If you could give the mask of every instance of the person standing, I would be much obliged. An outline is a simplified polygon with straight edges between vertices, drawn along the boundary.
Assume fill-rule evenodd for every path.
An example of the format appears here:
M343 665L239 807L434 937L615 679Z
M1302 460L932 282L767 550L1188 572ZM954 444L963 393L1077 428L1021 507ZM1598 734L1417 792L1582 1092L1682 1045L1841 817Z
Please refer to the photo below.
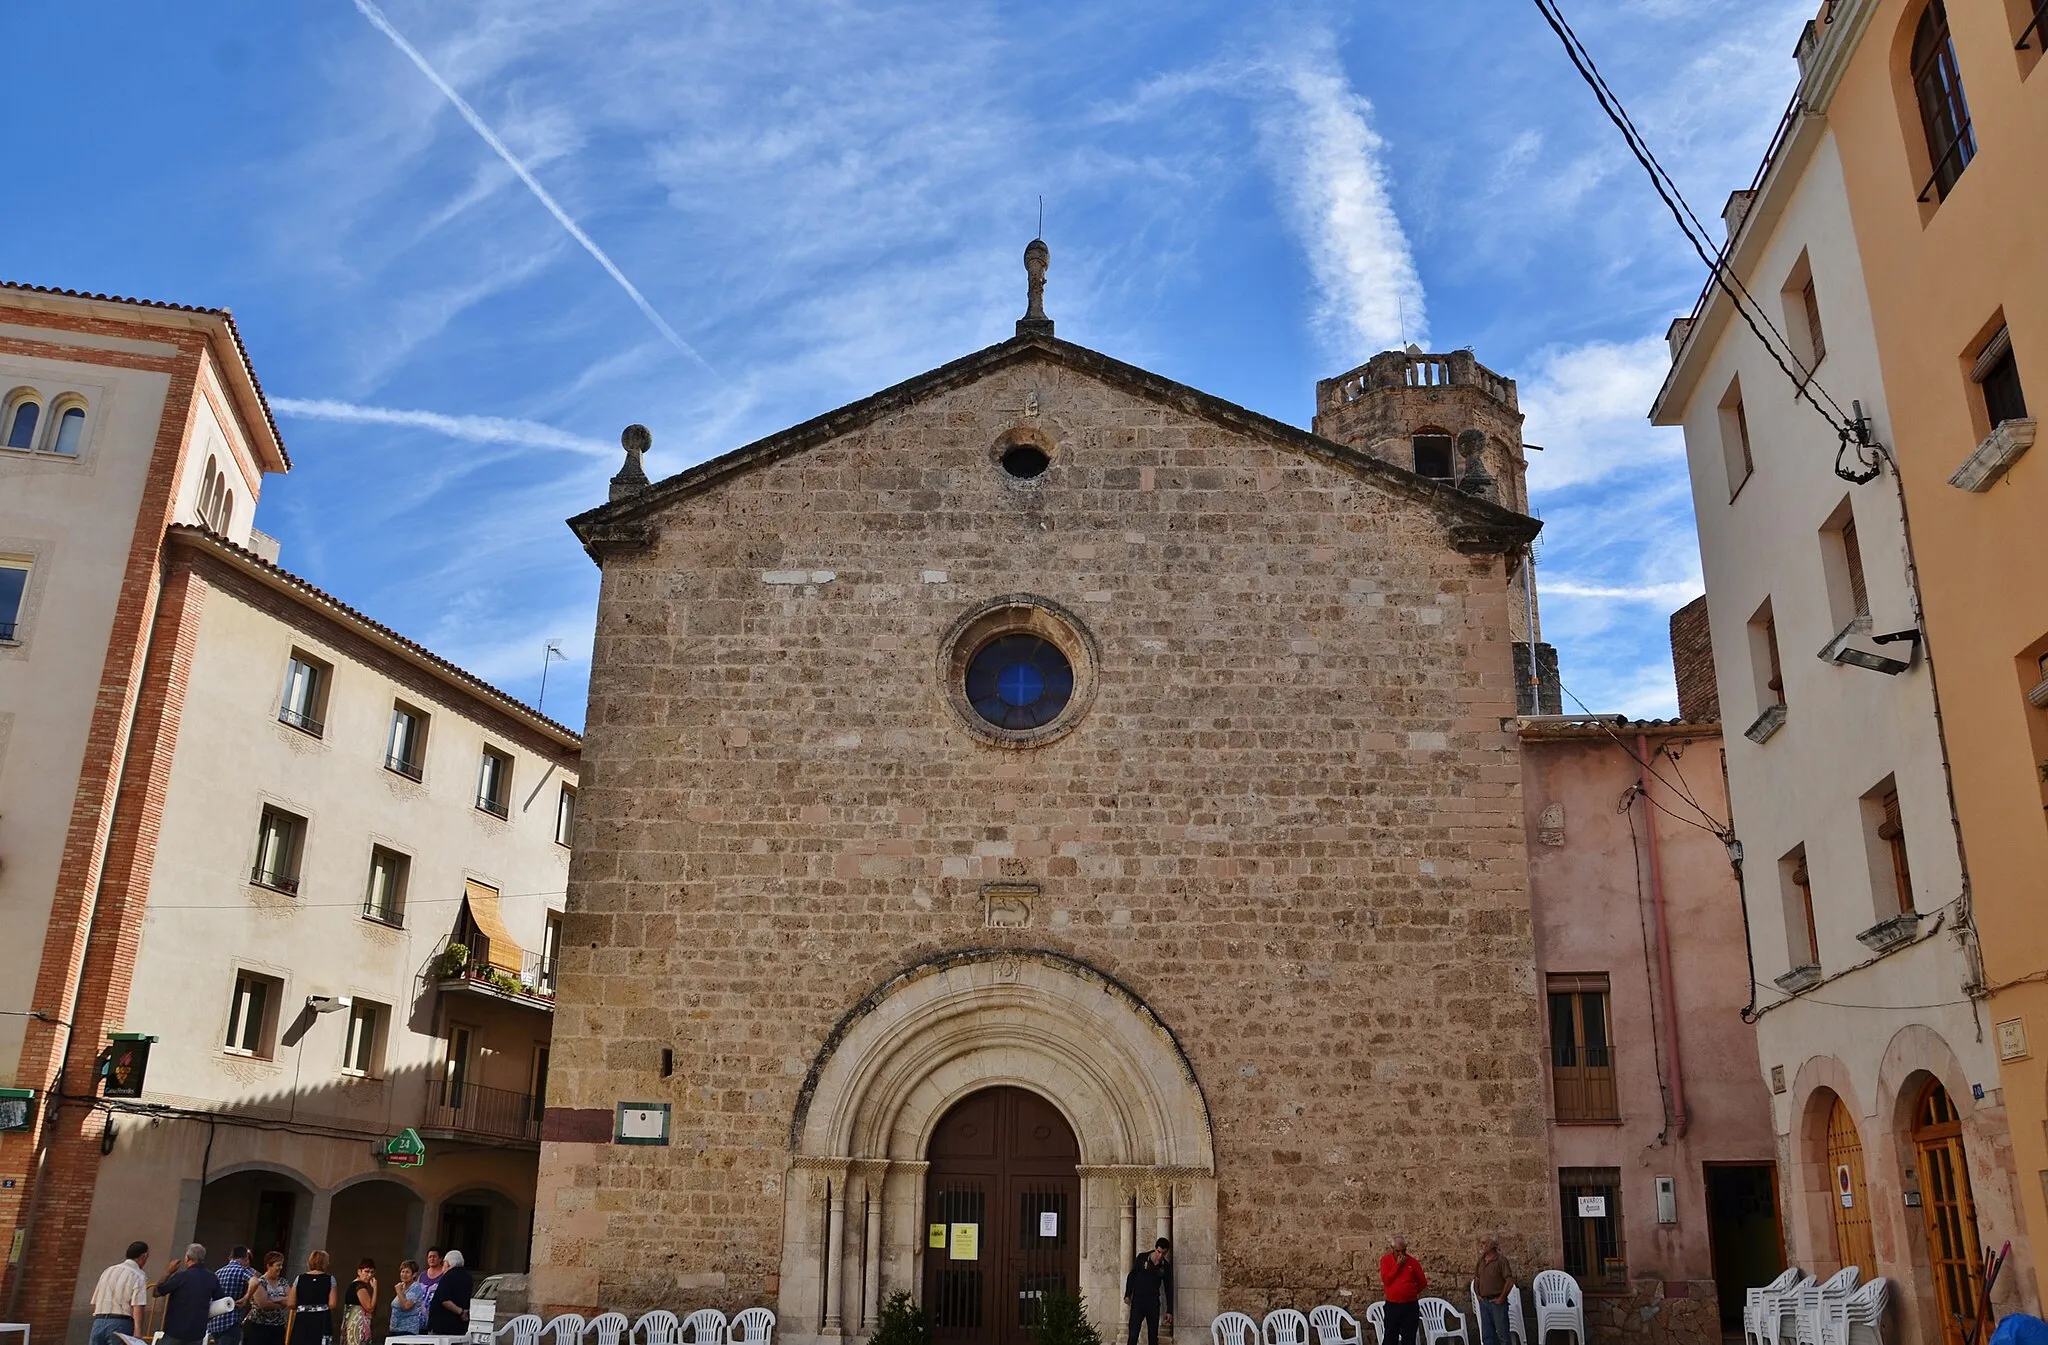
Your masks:
M238 1245L232 1248L229 1260L215 1272L217 1297L234 1300L234 1310L209 1319L207 1330L213 1345L241 1345L243 1330L242 1324L250 1285L258 1277L250 1263L251 1253L249 1247Z
M344 1345L371 1345L374 1315L377 1299L376 1265L373 1258L365 1258L359 1262L354 1280L348 1288L347 1303L342 1322L342 1336Z
M1481 1319L1483 1345L1510 1345L1510 1295L1517 1285L1512 1266L1499 1249L1497 1239L1489 1235L1479 1239L1479 1254L1472 1281L1472 1291L1478 1300Z
M117 1333L131 1334L142 1339L148 1339L147 1319L150 1300L150 1287L144 1268L149 1256L148 1243L135 1240L128 1245L124 1260L104 1270L96 1283L92 1298L92 1318L89 1345L113 1345L112 1336Z
M398 1282L395 1288L389 1318L388 1334L396 1336L420 1334L426 1319L426 1293L419 1282L419 1266L411 1259L400 1260L398 1271Z
M443 1258L443 1250L437 1247L429 1247L426 1252L424 1269L420 1279L423 1307L430 1309L441 1279L446 1271L446 1264Z
M444 1271L430 1304L427 1333L433 1335L466 1335L473 1280L460 1250L450 1250L443 1259Z
M1170 1333L1173 1326L1173 1288L1170 1239L1160 1237L1150 1252L1138 1258L1126 1278L1123 1298L1130 1312L1126 1345L1135 1345L1141 1323L1147 1328L1148 1345L1157 1345L1163 1317L1164 1328Z
M1428 1287L1427 1279L1420 1262L1408 1255L1405 1237L1395 1236L1380 1261L1380 1272L1386 1305L1385 1312L1386 1345L1416 1345L1420 1322L1419 1300Z
M251 1281L248 1291L249 1312L244 1327L246 1345L285 1345L289 1315L290 1286L284 1279L285 1255L278 1251L267 1252L263 1274Z
M167 1299L161 1345L204 1345L209 1323L211 1305L219 1293L216 1275L204 1265L206 1250L200 1243L189 1244L184 1256L169 1266L163 1279L155 1286L154 1294Z
M329 1270L330 1258L325 1250L315 1250L308 1257L306 1272L297 1277L287 1295L290 1318L288 1338L292 1345L331 1345L335 1334L334 1315L340 1300L339 1287Z

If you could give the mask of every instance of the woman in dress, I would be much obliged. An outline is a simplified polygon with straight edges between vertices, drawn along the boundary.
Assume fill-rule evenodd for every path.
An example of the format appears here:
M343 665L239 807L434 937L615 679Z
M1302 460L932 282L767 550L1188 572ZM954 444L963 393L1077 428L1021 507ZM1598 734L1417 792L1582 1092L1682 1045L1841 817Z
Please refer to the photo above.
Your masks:
M354 1281L348 1287L347 1304L342 1321L342 1333L343 1345L371 1345L373 1330L373 1315L377 1300L376 1264L372 1258L364 1258L358 1264Z
M266 1253L263 1274L250 1282L245 1298L249 1311L244 1330L244 1345L285 1345L290 1287L284 1277L285 1258L283 1252L274 1251Z
M340 1289L333 1275L328 1272L330 1258L325 1250L315 1250L308 1257L306 1272L297 1277L287 1295L287 1305L290 1311L288 1338L292 1345L334 1345L335 1324L333 1315L340 1304Z
M389 1334L396 1336L419 1334L426 1317L426 1294L419 1281L419 1267L414 1261L407 1259L399 1262L398 1283L395 1289L389 1319Z

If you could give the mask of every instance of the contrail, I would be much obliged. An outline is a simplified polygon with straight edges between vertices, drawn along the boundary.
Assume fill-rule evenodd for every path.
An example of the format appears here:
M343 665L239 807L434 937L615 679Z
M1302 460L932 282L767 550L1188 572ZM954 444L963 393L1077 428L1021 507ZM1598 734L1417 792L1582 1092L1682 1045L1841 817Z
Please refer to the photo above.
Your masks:
M604 459L616 457L618 451L602 441L585 438L538 422L498 417L447 414L429 411L368 406L329 399L269 398L269 406L280 415L332 421L392 425L431 430L460 440L566 451Z
M378 6L369 0L353 0L354 6L404 54L455 107L472 128L514 172L561 225L587 251L619 285L652 324L676 348L718 378L716 371L664 320L635 285L569 215L454 88L429 63L390 22Z

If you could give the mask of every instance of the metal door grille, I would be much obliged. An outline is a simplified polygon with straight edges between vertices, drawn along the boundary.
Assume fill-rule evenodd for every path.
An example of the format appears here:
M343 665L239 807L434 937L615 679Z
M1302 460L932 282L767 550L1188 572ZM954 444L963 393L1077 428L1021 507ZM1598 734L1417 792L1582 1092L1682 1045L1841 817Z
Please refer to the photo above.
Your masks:
M927 1217L934 1229L944 1227L943 1235L933 1232L926 1256L936 1259L932 1302L928 1305L935 1330L970 1335L983 1326L984 1264L991 1260L989 1248L979 1245L986 1222L987 1193L985 1183L969 1178L935 1188L928 1196ZM974 1227L975 1255L970 1259L955 1259L956 1241L961 1225Z

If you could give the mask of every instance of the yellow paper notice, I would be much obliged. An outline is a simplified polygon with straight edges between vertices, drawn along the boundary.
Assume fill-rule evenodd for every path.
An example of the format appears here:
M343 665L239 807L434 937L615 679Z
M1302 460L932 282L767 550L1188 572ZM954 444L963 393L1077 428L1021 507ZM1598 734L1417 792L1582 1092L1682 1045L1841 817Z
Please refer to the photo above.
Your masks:
M952 1223L950 1227L950 1259L956 1261L972 1261L978 1259L978 1239L979 1225L975 1223Z
M943 1250L947 1245L947 1225L943 1223L933 1223L928 1226L928 1248Z

